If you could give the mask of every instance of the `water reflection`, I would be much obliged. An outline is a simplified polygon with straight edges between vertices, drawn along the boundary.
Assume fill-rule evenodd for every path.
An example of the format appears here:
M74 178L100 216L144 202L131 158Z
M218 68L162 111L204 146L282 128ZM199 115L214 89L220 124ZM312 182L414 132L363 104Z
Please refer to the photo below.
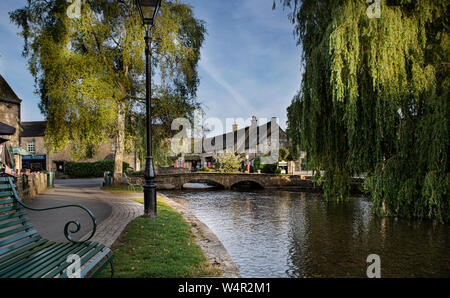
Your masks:
M210 227L222 242L240 268L243 277L365 277L367 268L366 257L371 254L378 254L381 258L382 277L450 277L450 260L448 253L450 246L450 230L448 225L434 225L430 221L416 222L392 219L377 218L372 215L372 203L364 197L354 198L345 203L324 202L318 194L282 191L272 192L264 191L248 192L226 191L215 192L195 191L167 192L166 195L179 198L196 216Z

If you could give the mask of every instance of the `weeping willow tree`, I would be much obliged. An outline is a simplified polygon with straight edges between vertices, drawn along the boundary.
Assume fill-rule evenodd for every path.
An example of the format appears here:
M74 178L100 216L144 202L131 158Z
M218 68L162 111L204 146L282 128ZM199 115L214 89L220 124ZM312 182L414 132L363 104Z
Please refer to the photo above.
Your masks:
M349 195L350 176L363 173L367 174L364 186L373 199L376 213L381 216L392 216L423 219L435 219L445 223L450 221L449 126L450 105L449 100L449 60L450 54L449 21L449 3L445 0L380 0L380 18L372 17L370 11L376 3L371 5L362 0L280 0L283 5L291 11L290 17L295 25L295 33L302 48L303 74L300 91L288 109L289 127L288 131L293 142L293 151L304 150L317 170L323 170L324 195L326 199L345 200Z
M136 136L136 129L126 129L127 115L139 109L139 104L145 101L144 29L134 0L85 0L77 1L55 0L28 0L26 6L10 13L11 20L21 29L20 35L25 39L24 56L29 58L29 68L36 81L36 88L41 98L41 111L47 117L46 140L50 150L59 150L70 145L73 159L92 156L100 145L112 137L116 142L114 175L119 179L122 173L122 162L128 140L145 137L140 135ZM195 19L191 7L178 1L163 1L156 25L152 29L152 34L155 41L153 55L153 71L158 74L162 81L158 85L154 82L153 102L156 119L176 115L189 116L198 105L194 100L198 84L197 65L200 58L200 51L206 31L202 21Z

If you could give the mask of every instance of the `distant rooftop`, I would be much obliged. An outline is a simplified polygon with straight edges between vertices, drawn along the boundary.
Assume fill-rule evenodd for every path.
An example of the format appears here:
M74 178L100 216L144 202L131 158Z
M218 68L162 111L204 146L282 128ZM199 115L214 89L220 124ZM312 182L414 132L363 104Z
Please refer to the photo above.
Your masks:
M45 131L47 122L45 121L36 121L34 122L21 122L23 129L22 133L21 133L20 137L41 137L45 136Z

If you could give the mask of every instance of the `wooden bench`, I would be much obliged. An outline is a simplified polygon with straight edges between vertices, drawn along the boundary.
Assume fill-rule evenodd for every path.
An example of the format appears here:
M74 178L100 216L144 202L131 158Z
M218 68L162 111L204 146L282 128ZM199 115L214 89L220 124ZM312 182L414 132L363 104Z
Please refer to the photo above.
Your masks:
M12 177L0 177L0 278L52 278L57 277L62 278L73 277L76 265L81 265L77 277L94 277L104 269L108 263L111 267L111 278L113 274L112 254L110 249L101 244L88 241L94 236L96 229L96 220L91 211L80 205L70 205L41 209L32 208L23 203L19 197ZM34 230L25 210L43 211L64 208L68 207L80 208L87 212L93 222L93 229L88 239L79 242L72 239L70 233L77 233L81 226L78 221L69 221L64 228L64 234L68 242L58 243L44 239ZM78 260L69 257L74 255L79 256Z

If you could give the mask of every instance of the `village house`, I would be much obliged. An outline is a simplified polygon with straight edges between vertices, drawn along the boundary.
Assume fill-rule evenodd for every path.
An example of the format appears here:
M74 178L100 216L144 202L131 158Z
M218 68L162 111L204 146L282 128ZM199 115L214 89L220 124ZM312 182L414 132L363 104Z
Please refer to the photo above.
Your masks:
M237 153L244 157L248 157L250 161L256 158L271 154L273 150L283 147L289 149L289 141L286 132L279 126L275 117L272 118L271 121L259 126L257 118L253 116L251 121L251 125L240 129L237 124L233 124L233 131L231 132L219 135L209 138L203 138L195 140L191 140L195 154L183 154L176 161L174 166L182 168L210 167L213 159L224 155L228 153Z

